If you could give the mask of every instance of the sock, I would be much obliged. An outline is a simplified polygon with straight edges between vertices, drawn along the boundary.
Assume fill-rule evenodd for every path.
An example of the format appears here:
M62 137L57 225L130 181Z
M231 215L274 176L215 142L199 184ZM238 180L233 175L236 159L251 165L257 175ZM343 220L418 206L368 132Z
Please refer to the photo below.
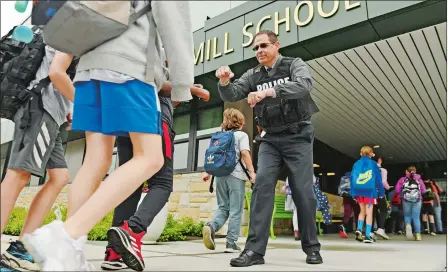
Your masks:
M430 231L435 233L436 232L435 223L430 223Z
M83 235L85 236L82 236L76 240L75 239L74 246L77 251L83 251L85 243L86 243L87 239L87 235Z
M371 237L371 233L372 225L366 224L366 229L365 236L366 238L370 238Z
M362 220L358 220L358 224L357 229L358 230L362 232L363 227L364 225L364 221Z

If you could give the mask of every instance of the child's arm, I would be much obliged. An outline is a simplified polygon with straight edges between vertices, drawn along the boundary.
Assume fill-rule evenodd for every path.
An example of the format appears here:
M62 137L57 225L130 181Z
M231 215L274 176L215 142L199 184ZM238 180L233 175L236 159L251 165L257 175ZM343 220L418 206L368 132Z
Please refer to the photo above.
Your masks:
M66 98L72 102L74 102L74 95L75 89L72 81L68 75L67 71L73 59L72 55L60 52L56 52L56 53L51 63L49 71L49 77L55 88Z
M395 190L398 194L400 194L402 190L403 184L405 180L405 178L403 177L399 179L396 185Z
M194 84L194 59L193 34L191 26L190 9L188 1L151 1L152 13L154 21L161 39L170 68L170 80L172 87L172 95L171 97L173 101L181 102L188 101L192 99L191 93L188 88Z
M208 90L204 89L202 85L198 84L194 84L190 89L191 94L196 96L202 99L207 102L210 98L210 94ZM164 82L159 92L159 95L162 96L167 97L171 97L171 95L172 87L170 82ZM176 107L180 102L173 101L173 106Z
M249 173L250 178L250 182L253 183L255 182L255 178L256 176L251 157L250 148L249 138L247 134L246 133L242 133L243 135L241 139L239 141L239 147L241 160L243 161Z

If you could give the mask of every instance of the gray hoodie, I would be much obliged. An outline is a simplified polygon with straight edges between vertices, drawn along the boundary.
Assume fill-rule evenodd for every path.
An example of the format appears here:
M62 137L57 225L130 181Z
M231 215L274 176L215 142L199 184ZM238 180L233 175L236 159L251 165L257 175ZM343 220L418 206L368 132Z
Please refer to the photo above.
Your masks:
M172 91L171 100L181 102L191 100L192 98L189 88L194 83L194 72L193 39L188 1L153 1L151 3L152 9L151 13L153 20L151 23L147 16L140 17L125 33L114 39L108 41L82 56L78 65L77 71L79 72L96 69L105 69L120 73L145 82L149 84L157 85L153 82L146 82L145 78L147 57L147 49L150 39L149 35L151 27L156 27L165 51L167 59L170 64L170 82L172 85ZM154 52L155 56L154 61L156 77L160 68L160 52ZM138 11L148 4L148 1L137 1L136 11Z

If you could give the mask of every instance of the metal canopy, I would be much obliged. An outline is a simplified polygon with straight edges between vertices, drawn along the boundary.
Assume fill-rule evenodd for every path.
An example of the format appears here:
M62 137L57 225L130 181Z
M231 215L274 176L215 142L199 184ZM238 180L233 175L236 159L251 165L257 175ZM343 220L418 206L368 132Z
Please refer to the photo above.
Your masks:
M446 78L447 74L446 41L446 22L440 24L312 60L307 62L314 79L314 88L312 95L321 111L313 117L316 130L316 138L338 150L354 158L358 157L360 147L364 145L377 145L381 147L375 152L384 156L391 163L446 160L447 142Z

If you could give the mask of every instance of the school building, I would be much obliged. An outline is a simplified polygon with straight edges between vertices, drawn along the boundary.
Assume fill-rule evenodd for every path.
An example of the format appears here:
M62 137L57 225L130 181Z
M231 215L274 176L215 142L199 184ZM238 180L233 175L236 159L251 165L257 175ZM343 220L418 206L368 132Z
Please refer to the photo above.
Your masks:
M208 193L208 184L200 181L199 174L203 169L205 151L212 133L220 130L223 109L230 107L239 108L246 117L245 129L252 141L257 133L252 110L245 101L232 103L222 102L217 91L216 69L223 65L229 65L237 78L257 63L250 45L256 32L260 30L271 30L278 33L282 55L301 58L307 62L314 80L313 97L321 111L313 116L315 131L314 160L315 173L320 179L323 191L336 195L340 177L351 168L352 164L359 156L359 148L364 145L374 146L376 154L384 157L385 167L389 172L389 184L394 185L408 165L416 165L419 173L434 179L446 189L447 143L447 111L446 2L441 0L411 1L372 1L349 0L345 1L191 1L190 8L194 33L195 71L195 81L211 91L211 100L207 103L196 98L175 109L174 126L176 132L174 161L175 175L174 191L169 204L170 212L207 221L216 207L215 195ZM64 147L72 179L82 163L85 149L84 133L64 132ZM13 133L12 122L2 120L1 150L2 168L6 160ZM334 195L333 213L338 216L342 213L340 200ZM31 178L30 187L43 183L44 179ZM257 144L252 143L254 161L256 162ZM115 154L110 170L114 170L118 163ZM282 173L278 179L284 179L286 173Z

